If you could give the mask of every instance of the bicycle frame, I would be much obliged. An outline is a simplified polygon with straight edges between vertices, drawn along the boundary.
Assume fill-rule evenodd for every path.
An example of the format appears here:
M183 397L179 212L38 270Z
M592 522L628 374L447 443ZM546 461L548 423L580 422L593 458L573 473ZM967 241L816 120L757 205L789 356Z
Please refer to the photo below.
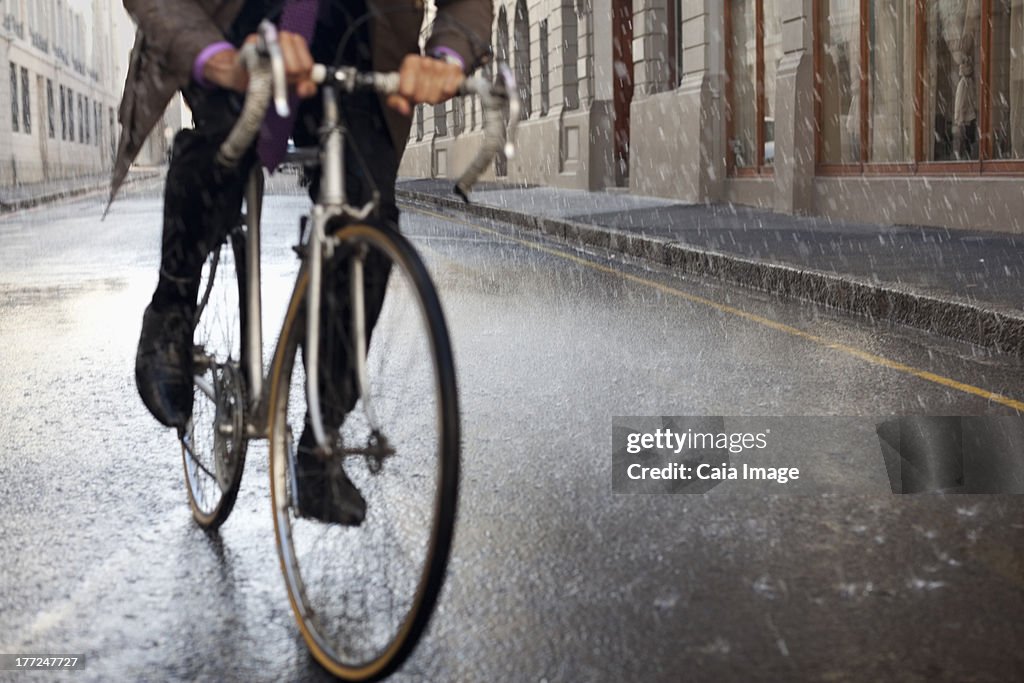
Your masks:
M319 195L311 210L311 229L307 238L303 265L310 271L307 288L305 353L307 367L319 367L320 299L324 260L333 254L334 243L326 234L327 225L337 217L363 220L377 207L374 200L359 208L348 206L344 184L344 138L346 130L339 112L337 89L326 85L323 90L324 111L320 149L321 177ZM263 359L260 236L264 180L262 168L257 164L250 172L245 189L246 261L246 328L243 332L246 365L244 369L251 400L246 417L246 437L251 438L267 438L269 429L267 409L269 389L265 381ZM352 333L354 338L355 368L365 411L372 425L376 423L372 406L365 404L367 378L366 361L366 325L363 301L363 265L360 257L352 260L350 277L353 306ZM306 388L311 426L318 445L325 450L329 446L320 411L318 373L313 372L306 375ZM290 154L285 161L298 159L298 154Z
M344 123L339 115L338 92L363 89L382 94L397 93L400 80L399 73L359 73L352 67L337 68L314 64L311 75L323 94L323 117L319 150L321 173L319 196L311 209L312 227L307 237L303 267L308 269L305 352L306 367L319 367L320 299L324 260L332 256L335 244L326 234L327 225L339 217L361 222L378 206L377 193L363 208L348 206L344 186ZM262 171L258 165L250 172L245 191L247 236L246 251L247 274L246 329L243 333L246 375L252 403L247 412L245 432L248 438L267 438L269 434L267 407L269 397L263 373L262 302L260 287L260 224L263 189ZM249 89L239 120L219 149L217 162L230 167L237 163L258 132L272 96L279 116L288 114L282 58L274 25L264 20L260 27L260 41L245 46L239 54L250 74ZM485 140L478 155L456 183L454 191L468 202L468 191L501 147L509 158L513 153L512 135L519 118L520 106L512 73L504 64L498 69L509 110L507 134L498 99L486 81L466 79L459 93L479 96L484 106ZM374 431L379 427L373 407L367 400L367 332L363 294L363 252L357 252L351 261L349 274L352 315L349 331L353 336L354 368L364 413ZM322 453L330 450L320 411L318 372L307 373L307 403L313 436Z

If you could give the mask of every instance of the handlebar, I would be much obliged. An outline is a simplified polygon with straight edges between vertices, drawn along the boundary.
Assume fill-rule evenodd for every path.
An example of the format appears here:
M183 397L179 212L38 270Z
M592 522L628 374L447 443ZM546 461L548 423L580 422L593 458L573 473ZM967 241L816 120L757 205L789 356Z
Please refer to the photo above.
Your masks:
M240 59L250 75L249 84L241 115L219 150L217 161L223 165L234 166L256 138L272 97L277 114L287 118L289 109L286 88L284 62L278 45L276 28L265 20L259 27L259 40L240 49ZM507 65L498 64L498 80L493 84L478 76L466 78L458 91L458 96L475 95L480 97L483 109L484 141L477 155L458 179L453 191L468 203L468 193L500 149L510 159L514 153L514 134L520 118L521 109L514 77ZM383 95L396 94L399 88L399 73L361 72L351 67L334 67L318 64L313 67L312 78L318 84L331 85L346 93L371 91ZM507 103L507 127L504 109Z

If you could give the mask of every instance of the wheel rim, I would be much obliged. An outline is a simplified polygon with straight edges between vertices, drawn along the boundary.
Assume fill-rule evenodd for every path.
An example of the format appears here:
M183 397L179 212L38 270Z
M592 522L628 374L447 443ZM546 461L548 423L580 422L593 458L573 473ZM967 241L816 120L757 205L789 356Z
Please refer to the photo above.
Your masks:
M392 270L383 311L373 335L368 361L374 406L394 454L375 459L365 455L370 432L360 399L340 430L346 450L363 452L345 457L345 470L367 498L367 519L358 529L328 525L299 517L292 504L295 474L288 457L305 422L305 373L298 341L306 323L294 302L285 326L292 334L283 335L271 387L271 469L275 524L283 571L296 618L315 656L333 673L355 680L374 678L396 666L408 653L436 598L450 542L458 455L457 427L444 419L447 411L456 411L453 376L447 382L439 375L451 367L446 334L440 345L446 357L441 371L432 360L438 350L426 310L420 302L407 265L400 260ZM427 397L417 401L415 416L407 412L410 396ZM401 258L391 244L375 244L375 251L387 246L391 259ZM450 384L442 393L439 384Z

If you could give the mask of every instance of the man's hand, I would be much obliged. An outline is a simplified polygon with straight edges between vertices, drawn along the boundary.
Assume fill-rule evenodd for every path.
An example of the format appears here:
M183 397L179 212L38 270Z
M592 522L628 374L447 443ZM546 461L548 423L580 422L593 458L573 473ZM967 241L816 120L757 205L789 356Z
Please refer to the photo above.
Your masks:
M421 103L437 104L453 97L464 80L464 75L461 67L441 60L415 55L407 55L401 64L399 92L388 97L387 105L406 116L411 114L413 105Z
M313 62L305 37L298 34L286 31L280 31L278 37L285 64L287 80L300 98L307 98L316 94L317 84L310 79ZM244 93L248 85L248 74L241 62L237 50L232 49L219 52L209 58L203 67L203 75L206 80L221 87ZM246 44L255 42L258 38L255 33L246 38Z

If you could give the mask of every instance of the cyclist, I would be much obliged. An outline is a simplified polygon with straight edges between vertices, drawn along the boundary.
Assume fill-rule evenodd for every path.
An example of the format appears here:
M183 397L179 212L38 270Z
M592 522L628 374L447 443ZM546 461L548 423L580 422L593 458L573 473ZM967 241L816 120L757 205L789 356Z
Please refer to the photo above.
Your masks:
M342 115L350 131L349 142L365 164L347 163L345 183L350 202L359 206L370 199L375 186L380 194L378 220L398 225L394 188L398 166L409 131L413 104L438 103L454 96L465 74L486 60L493 9L490 0L437 0L437 15L422 57L418 41L424 13L422 0L123 0L139 27L120 109L122 132L112 180L111 201L144 141L176 91L181 90L192 111L196 129L181 131L175 138L165 189L161 259L158 284L144 315L136 362L136 382L143 402L159 423L184 431L192 412L192 337L201 270L207 255L239 220L245 180L253 164L260 163L272 172L283 157L289 136L299 145L314 144L321 110L310 75L313 62L347 64L363 70L400 71L400 91L383 102L374 94L356 94L342 99ZM294 93L292 118L284 121L270 111L257 142L236 169L223 169L214 162L216 152L237 118L248 79L236 52L265 17L277 22L288 79ZM365 514L365 501L340 467L329 468L316 451L308 424L297 445L299 513L333 523L360 524ZM371 329L382 304L387 271L367 279L367 322ZM321 383L344 389L352 385L347 359L337 349ZM336 428L356 401L350 388L335 411L327 411L323 419ZM319 173L313 172L310 195L316 197ZM344 300L345 284L335 289Z

